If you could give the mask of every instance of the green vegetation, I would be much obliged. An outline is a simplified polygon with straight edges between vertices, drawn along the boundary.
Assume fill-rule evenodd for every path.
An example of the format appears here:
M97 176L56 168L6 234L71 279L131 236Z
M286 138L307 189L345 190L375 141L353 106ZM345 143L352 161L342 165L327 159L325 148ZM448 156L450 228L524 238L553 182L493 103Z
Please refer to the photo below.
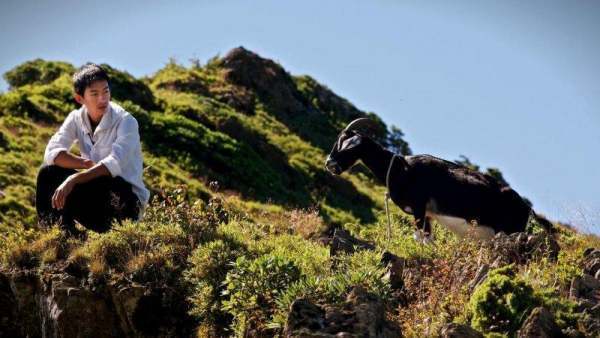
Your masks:
M39 228L35 213L35 181L46 143L68 113L77 107L72 98L70 77L74 67L66 63L35 60L19 66L5 74L11 90L0 95L0 187L0 270L27 269L41 274L59 270L81 278L84 284L133 283L176 290L199 335L276 335L282 332L291 303L300 296L322 305L340 306L353 286L361 285L384 301L388 318L400 325L406 337L435 335L443 324L454 321L467 323L488 335L513 335L534 305L544 305L555 315L560 328L575 327L581 316L568 296L570 281L581 273L583 250L600 245L597 237L578 234L561 226L556 236L562 249L555 263L538 256L525 264L497 269L471 294L467 286L480 264L493 264L493 251L479 243L461 240L434 223L435 245L423 246L413 240L412 218L392 205L393 238L387 243L385 236L384 190L361 164L339 177L330 176L323 167L324 159L339 130L355 117L370 116L380 125L378 140L401 153L411 153L399 127L387 127L375 114L363 112L309 76L292 76L275 68L286 101L240 80L242 70L229 68L222 58L213 58L205 66L196 61L190 68L171 61L153 75L142 80L107 66L111 75L113 99L138 119L144 152L144 180L154 196L142 222L115 224L110 231L100 234L85 230L82 238L68 238L56 228ZM343 227L355 237L374 243L376 250L330 256L330 247L319 239L335 226ZM406 259L403 291L393 290L382 259L385 251ZM255 68L250 71L253 79L267 78L265 69ZM502 177L496 169L488 173Z
M534 296L532 287L523 281L516 278L514 267L509 265L505 267L491 271L485 281L474 292L469 304L469 309L472 314L471 324L474 328L484 332L513 333L519 329L528 312L532 310L539 302Z

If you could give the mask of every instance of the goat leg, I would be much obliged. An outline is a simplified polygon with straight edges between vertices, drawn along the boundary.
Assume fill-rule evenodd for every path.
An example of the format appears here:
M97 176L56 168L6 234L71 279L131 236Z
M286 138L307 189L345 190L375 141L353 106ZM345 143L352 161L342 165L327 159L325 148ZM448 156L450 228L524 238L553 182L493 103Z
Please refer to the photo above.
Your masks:
M429 216L426 216L426 212L425 203L421 207L417 207L413 208L414 212L413 217L414 215L414 223L416 230L414 236L415 240L425 243L430 241L431 228Z

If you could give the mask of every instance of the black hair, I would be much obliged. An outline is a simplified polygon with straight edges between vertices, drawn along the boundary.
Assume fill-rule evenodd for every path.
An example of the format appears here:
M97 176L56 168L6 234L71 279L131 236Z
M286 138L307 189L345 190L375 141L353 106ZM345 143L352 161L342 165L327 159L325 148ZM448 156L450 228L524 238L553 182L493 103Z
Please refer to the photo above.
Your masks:
M104 80L109 82L109 77L105 70L100 66L96 64L92 63L87 63L80 68L74 73L73 78L73 84L75 93L83 96L86 88L93 82L98 81Z

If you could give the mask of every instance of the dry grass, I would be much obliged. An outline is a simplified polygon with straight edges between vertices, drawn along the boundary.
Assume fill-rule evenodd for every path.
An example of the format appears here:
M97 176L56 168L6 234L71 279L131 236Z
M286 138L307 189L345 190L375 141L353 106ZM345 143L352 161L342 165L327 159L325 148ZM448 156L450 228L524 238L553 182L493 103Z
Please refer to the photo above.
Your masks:
M404 292L406 303L400 305L396 319L402 327L403 334L408 337L419 337L436 335L444 324L451 322L464 320L466 306L470 298L469 282L473 279L480 265L489 262L489 254L481 244L464 240L459 240L449 243L438 251L440 257L431 259L416 259L409 262L403 273L405 285Z

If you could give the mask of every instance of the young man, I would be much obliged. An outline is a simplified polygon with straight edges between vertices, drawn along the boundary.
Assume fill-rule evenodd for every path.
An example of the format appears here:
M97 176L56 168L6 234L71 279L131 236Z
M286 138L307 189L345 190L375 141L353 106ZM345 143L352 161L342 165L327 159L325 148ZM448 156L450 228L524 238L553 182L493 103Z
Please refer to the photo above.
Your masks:
M113 220L138 219L149 198L149 191L145 188L142 178L143 164L137 120L122 108L110 101L109 76L100 66L93 64L86 64L73 75L73 82L76 101L82 105L80 109L72 111L67 117L57 133L50 139L44 154L44 163L37 177L36 208L40 221L50 225L56 222L67 232L75 231L74 224L75 220L87 228L100 232L107 231ZM82 156L76 156L68 151L76 140Z

